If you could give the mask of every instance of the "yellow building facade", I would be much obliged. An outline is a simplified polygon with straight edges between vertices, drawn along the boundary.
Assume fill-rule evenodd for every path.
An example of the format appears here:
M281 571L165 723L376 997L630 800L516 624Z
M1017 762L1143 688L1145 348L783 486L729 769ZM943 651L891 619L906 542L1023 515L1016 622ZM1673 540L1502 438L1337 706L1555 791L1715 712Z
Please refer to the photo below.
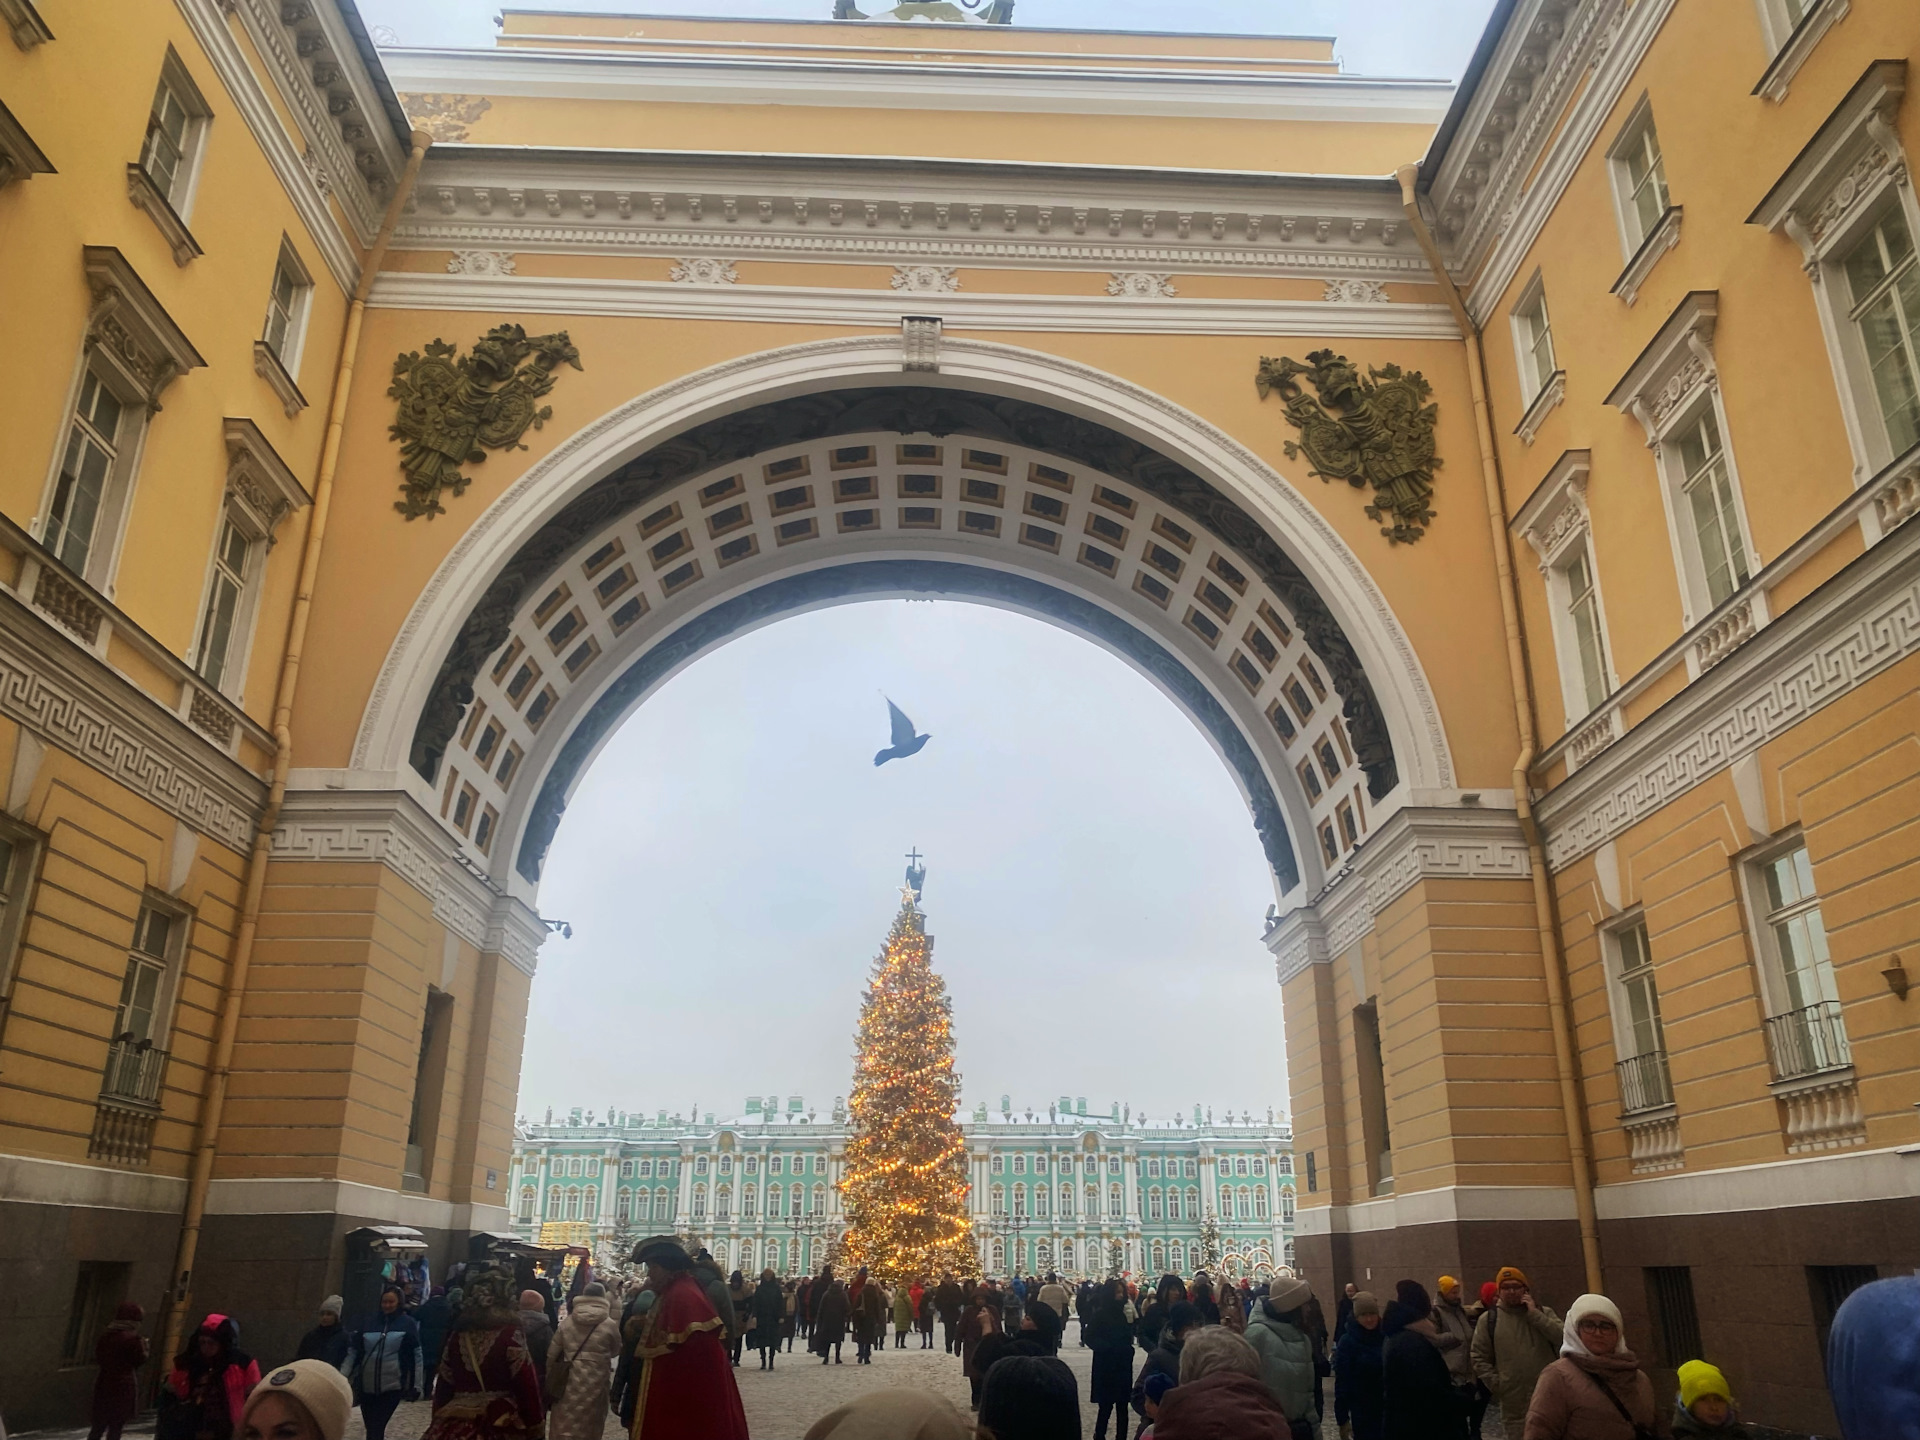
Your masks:
M1914 795L1919 294L1906 72L1918 38L1895 0L1520 0L1500 5L1462 86L1345 75L1328 39L1125 35L998 25L708 21L507 12L492 51L375 49L347 0L182 0L125 8L0 0L0 293L16 334L0 396L16 461L0 481L0 721L7 759L0 1064L0 1191L16 1285L0 1379L15 1426L71 1419L87 1390L92 1333L122 1297L172 1316L231 1310L261 1357L287 1355L361 1225L414 1225L444 1265L471 1230L500 1230L544 851L603 738L679 668L748 627L851 598L940 593L1068 626L1147 673L1204 730L1241 786L1270 867L1299 1177L1298 1256L1318 1287L1525 1265L1550 1304L1604 1283L1661 1366L1701 1349L1727 1366L1754 1419L1811 1430L1830 1423L1817 1358L1824 1317L1872 1269L1920 1262L1920 1125L1903 953L1916 943ZM1764 1367L1737 1337L1761 1304L1783 1328ZM1134 816L1141 845L1179 844Z

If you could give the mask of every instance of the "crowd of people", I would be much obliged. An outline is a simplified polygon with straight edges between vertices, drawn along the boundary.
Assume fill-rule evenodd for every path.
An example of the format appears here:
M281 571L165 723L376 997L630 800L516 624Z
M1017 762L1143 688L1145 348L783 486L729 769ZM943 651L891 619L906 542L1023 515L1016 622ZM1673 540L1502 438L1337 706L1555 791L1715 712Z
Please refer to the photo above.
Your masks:
M747 1440L747 1424L734 1371L750 1348L766 1370L797 1344L822 1364L842 1364L849 1336L859 1365L887 1344L931 1350L936 1332L969 1384L971 1415L927 1390L875 1389L813 1422L806 1440L1081 1440L1083 1399L1077 1375L1059 1356L1070 1335L1092 1355L1086 1396L1098 1440L1209 1440L1318 1440L1329 1400L1341 1440L1479 1440L1485 1416L1497 1404L1508 1440L1741 1440L1748 1435L1723 1374L1701 1358L1681 1364L1669 1404L1628 1344L1621 1312L1605 1295L1581 1295L1562 1317L1536 1299L1525 1273L1507 1266L1471 1299L1458 1279L1400 1280L1386 1302L1348 1283L1329 1318L1307 1279L1283 1274L1259 1285L1166 1275L1149 1291L1121 1278L1070 1286L1055 1276L973 1280L942 1274L886 1287L863 1268L843 1279L831 1265L803 1280L725 1275L706 1252L661 1235L635 1247L644 1276L606 1286L583 1262L562 1297L554 1277L503 1261L463 1265L415 1305L401 1285L387 1285L374 1312L347 1322L339 1296L329 1298L292 1359L265 1372L242 1347L236 1319L208 1314L164 1377L156 1440L338 1440L356 1407L369 1440L381 1440L399 1404L431 1395L427 1440L601 1440L611 1411L632 1440ZM1834 1319L1828 1353L1829 1386L1847 1440L1920 1440L1920 1276L1873 1282L1847 1299ZM116 1440L137 1407L137 1376L148 1356L140 1307L128 1303L98 1339L93 1440Z

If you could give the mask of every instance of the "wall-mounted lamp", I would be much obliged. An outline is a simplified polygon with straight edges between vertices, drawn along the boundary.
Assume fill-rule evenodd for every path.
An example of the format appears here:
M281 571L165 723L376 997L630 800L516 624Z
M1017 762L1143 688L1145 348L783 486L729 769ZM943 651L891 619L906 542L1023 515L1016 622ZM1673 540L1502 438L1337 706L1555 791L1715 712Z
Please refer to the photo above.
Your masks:
M1904 1001L1909 991L1910 980L1899 954L1894 954L1889 966L1881 972L1886 981L1891 992L1899 999Z

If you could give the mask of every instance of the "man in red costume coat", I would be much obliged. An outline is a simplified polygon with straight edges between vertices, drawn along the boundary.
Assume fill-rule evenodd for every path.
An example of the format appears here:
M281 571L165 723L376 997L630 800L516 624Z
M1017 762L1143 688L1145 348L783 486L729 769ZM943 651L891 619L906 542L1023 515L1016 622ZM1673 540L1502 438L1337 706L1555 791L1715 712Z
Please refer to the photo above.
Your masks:
M748 1440L748 1430L725 1340L725 1325L692 1273L692 1260L676 1238L665 1235L640 1242L634 1253L634 1261L648 1266L648 1286L657 1296L646 1315L632 1353L639 1366L632 1402L631 1440Z

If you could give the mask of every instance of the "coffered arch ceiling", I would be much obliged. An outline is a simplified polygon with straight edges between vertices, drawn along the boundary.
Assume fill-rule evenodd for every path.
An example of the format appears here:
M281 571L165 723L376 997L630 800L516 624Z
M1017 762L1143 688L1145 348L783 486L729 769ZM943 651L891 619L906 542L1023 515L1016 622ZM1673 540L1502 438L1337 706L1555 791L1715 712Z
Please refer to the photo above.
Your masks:
M1190 714L1236 776L1282 892L1326 874L1367 834L1376 804L1400 785L1403 767L1376 689L1342 624L1290 554L1238 502L1185 465L1115 429L1046 405L970 389L892 383L780 398L694 425L650 448L583 490L527 535L465 615L418 712L407 759L479 866L534 884L567 799L601 744L640 701L678 668L739 632L809 607L888 595L941 594L1003 606L1073 629L1135 665Z

